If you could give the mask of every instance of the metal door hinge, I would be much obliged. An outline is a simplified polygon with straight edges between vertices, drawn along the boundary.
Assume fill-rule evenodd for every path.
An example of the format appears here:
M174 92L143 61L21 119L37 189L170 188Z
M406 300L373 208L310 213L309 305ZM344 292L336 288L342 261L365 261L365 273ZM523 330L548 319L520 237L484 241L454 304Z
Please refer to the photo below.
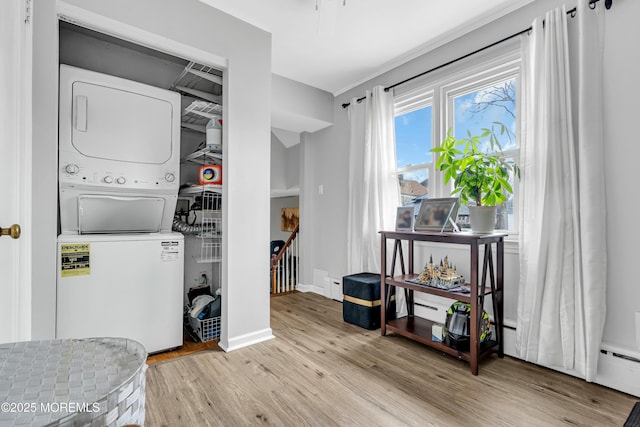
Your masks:
M24 0L25 6L25 16L24 21L27 25L28 24L31 22L32 4L32 0Z

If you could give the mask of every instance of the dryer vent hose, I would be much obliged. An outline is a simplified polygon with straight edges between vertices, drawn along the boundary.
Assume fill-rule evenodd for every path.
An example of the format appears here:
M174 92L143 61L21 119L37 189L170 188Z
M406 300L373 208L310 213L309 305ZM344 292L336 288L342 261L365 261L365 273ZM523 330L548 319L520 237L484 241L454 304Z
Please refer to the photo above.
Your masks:
M187 234L196 234L200 233L201 229L201 225L191 225L178 219L173 219L172 230L175 231Z

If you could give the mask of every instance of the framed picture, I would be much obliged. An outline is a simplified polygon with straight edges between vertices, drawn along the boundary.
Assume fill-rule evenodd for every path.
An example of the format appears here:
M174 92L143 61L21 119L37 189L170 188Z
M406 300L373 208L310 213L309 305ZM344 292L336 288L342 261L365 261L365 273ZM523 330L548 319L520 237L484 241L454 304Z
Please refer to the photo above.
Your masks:
M457 216L459 202L459 198L439 198L435 199L422 199L420 209L414 227L416 231L453 231Z
M299 208L281 208L281 230L287 232L293 232L299 223Z
M411 205L411 207L397 207L396 226L396 231L413 231L414 221L415 218L414 213L414 209Z

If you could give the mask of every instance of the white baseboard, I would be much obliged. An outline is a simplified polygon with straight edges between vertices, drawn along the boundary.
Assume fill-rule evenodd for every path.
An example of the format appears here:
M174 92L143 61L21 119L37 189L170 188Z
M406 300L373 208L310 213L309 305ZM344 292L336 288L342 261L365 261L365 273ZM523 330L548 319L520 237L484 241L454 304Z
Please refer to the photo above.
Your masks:
M315 285L307 285L300 283L299 282L296 289L301 292L310 292L315 293L322 296L325 296L325 289L322 287Z
M272 333L271 327L266 329L239 336L228 340L226 342L220 341L219 347L226 352L228 352L269 340L276 338Z
M602 350L599 357L598 368L596 383L639 397L640 397L640 382L637 381L640 376L640 355L636 352L631 351L606 343L602 343Z
M627 349L622 349L607 343L602 343L602 351L599 356L598 370L595 383L610 388L632 395L640 397L640 384L637 380L640 376L640 359L639 355ZM519 358L516 352L516 331L509 328L504 328L504 348L505 354L515 358ZM579 377L575 372L556 368L548 367L571 376Z

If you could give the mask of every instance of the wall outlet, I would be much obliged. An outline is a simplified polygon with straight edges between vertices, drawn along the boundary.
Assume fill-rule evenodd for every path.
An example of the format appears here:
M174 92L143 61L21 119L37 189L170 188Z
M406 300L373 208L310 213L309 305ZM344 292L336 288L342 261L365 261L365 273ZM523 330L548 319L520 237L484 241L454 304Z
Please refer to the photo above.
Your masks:
M331 299L339 301L343 301L343 297L342 282L340 278L331 278L329 279L330 283L330 295Z
M208 276L206 271L202 271L198 273L198 278L197 280L198 284L203 284L208 283Z

